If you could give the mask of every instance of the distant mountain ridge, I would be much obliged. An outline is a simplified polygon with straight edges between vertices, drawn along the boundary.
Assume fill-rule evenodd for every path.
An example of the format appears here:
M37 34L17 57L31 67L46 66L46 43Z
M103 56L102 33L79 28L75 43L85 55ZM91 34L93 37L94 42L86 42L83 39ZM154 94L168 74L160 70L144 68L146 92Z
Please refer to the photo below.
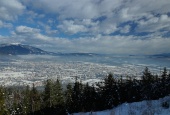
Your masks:
M49 54L50 52L45 51L38 48L33 47L28 45L16 44L1 44L0 47L0 54L7 55L21 55L36 54Z
M0 55L27 55L31 54L42 55L46 55L61 56L91 56L96 55L98 54L90 53L56 53L45 51L41 49L31 46L27 45L19 44L14 43L16 44L0 44Z
M153 57L162 58L170 58L170 53L161 53L163 54L158 54L152 55Z

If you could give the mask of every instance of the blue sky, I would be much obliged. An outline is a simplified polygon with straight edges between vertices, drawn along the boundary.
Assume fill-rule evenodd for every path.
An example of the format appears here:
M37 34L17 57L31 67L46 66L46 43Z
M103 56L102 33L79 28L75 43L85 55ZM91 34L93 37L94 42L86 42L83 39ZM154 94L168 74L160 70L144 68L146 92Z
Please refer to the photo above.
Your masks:
M31 45L48 51L59 52L87 52L100 53L123 54L147 54L170 53L170 0L0 0L0 43L19 43Z

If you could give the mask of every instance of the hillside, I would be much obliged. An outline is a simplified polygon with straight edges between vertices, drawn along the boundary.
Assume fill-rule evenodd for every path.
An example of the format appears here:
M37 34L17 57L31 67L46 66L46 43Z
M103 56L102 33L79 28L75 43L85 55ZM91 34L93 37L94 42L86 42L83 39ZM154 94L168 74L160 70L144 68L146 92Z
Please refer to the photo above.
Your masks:
M108 110L93 112L88 112L82 113L84 112L79 113L75 113L72 115L169 115L170 113L170 109L169 107L165 107L161 105L166 102L167 102L169 106L170 102L170 98L168 95L167 97L161 98L157 100L147 100L139 102L128 103L124 103L119 106L112 109Z
M20 55L35 54L49 54L49 52L42 50L38 48L33 47L28 45L16 44L1 44L0 47L0 54L5 55Z

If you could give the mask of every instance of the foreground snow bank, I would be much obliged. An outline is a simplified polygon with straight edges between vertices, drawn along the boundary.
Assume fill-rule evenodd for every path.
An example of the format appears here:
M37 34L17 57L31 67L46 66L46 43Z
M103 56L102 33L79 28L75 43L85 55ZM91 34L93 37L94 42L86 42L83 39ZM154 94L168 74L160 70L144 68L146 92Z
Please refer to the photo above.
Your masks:
M170 115L170 107L168 108L166 108L162 107L162 103L164 102L168 102L169 106L170 104L170 96L168 96L163 98L162 98L158 100L143 101L141 102L127 103L121 104L121 105L117 107L112 109L113 110L109 110L94 112L79 113L75 113L72 115Z

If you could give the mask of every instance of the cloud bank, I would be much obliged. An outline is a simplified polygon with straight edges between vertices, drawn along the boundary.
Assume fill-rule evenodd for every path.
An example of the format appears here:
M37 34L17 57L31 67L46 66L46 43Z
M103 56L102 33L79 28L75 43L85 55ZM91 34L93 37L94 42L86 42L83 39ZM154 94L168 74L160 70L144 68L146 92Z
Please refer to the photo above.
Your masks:
M0 40L3 42L14 42L14 41L26 44L30 44L35 46L40 47L46 50L58 52L86 52L103 53L126 54L145 54L168 53L170 52L169 47L170 49L170 4L169 0L160 0L162 1L154 0L94 0L47 0L24 0L26 1L18 0L9 0L8 2L4 0L0 0L0 28L1 32Z

